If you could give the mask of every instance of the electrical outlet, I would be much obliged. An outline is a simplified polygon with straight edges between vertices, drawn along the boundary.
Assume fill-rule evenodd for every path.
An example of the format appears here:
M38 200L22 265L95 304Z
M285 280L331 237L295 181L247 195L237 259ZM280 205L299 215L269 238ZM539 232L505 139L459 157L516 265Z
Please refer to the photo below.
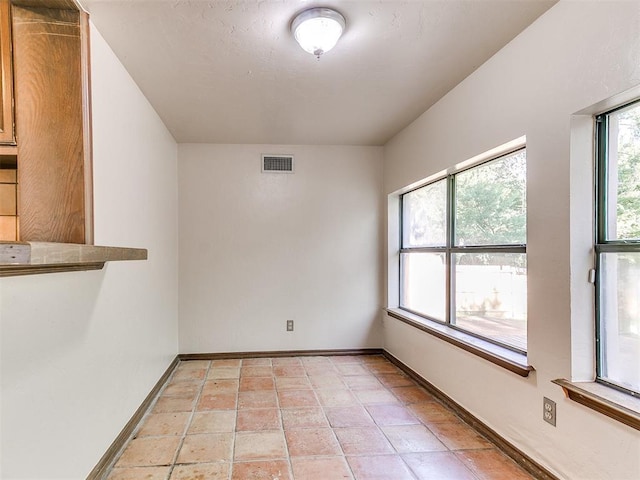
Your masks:
M294 321L292 320L287 320L286 323L286 331L288 331L289 332L294 330Z
M553 401L543 396L543 420L555 427L556 425L556 403Z

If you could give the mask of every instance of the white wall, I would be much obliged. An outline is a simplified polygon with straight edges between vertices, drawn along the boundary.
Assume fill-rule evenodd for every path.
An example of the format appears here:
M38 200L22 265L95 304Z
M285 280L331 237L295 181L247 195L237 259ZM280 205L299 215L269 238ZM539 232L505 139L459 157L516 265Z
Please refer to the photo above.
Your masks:
M170 134L97 31L91 29L95 207L95 244L149 248L149 261L109 263L102 271L54 274L0 279L0 289L2 461L0 478L75 479L85 478L177 354L177 146Z
M574 204L591 205L589 173L592 167L590 154L572 158L572 174L583 172L584 179L570 178L571 115L614 94L640 84L640 2L565 2L563 0L385 146L385 192L390 195L403 187L525 134L527 138L528 172L528 314L529 360L537 371L525 380L385 315L385 348L417 371L508 440L564 479L640 479L640 433L564 398L560 388L550 383L551 379L585 375L572 361L572 320L575 336L584 342L583 330L592 331L593 320L588 305L572 309L570 290L584 299L591 299L587 274L591 233L589 221L574 219L570 206L571 195L586 195L582 200L573 198ZM542 422L542 396L556 400L558 413L557 428ZM583 356L592 354L582 344ZM396 291L391 278L388 292ZM392 259L395 245L389 245Z
M369 147L180 144L179 148L180 236L180 353L207 352L363 348L381 346L379 313L382 305L382 147ZM295 174L261 174L261 153L295 155ZM295 320L295 332L285 332L286 319Z

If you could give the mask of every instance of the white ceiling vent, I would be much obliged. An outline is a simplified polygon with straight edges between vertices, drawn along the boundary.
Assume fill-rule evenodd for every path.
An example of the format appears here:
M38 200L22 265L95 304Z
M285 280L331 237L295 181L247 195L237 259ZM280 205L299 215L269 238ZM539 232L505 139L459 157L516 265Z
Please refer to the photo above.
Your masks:
M294 159L293 155L262 155L262 173L293 173L294 169Z

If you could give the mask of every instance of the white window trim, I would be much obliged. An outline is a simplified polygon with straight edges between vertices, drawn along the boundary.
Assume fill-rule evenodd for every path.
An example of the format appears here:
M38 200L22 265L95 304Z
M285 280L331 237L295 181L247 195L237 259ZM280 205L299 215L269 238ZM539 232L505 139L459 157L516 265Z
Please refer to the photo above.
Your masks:
M595 264L594 246L595 232L595 211L596 205L594 192L595 152L595 116L632 101L640 96L640 85L629 90L613 96L575 113L570 120L570 234L571 350L571 378L554 380L561 386L569 398L576 401L585 400L584 396L571 390L570 386L592 393L591 402L580 402L586 406L606 415L610 404L625 408L640 418L640 400L610 387L596 383L595 312L595 287L589 280L589 273Z

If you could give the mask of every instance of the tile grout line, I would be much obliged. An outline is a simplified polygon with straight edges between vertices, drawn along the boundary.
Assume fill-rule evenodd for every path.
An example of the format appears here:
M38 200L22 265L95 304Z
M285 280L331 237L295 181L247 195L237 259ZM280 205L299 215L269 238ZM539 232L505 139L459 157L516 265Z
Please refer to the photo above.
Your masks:
M373 423L377 429L382 435L389 444L393 450L393 454L399 457L403 465L405 465L409 473L414 479L418 478L410 467L405 461L402 457L400 453L390 440L386 434L378 423L373 417L366 404L362 403L362 401L354 392L354 395ZM370 369L369 365L366 365L365 367L368 373L372 375L380 384L384 390L390 394L397 400L399 400L388 387L381 382L377 372ZM385 403L380 405L386 405ZM384 455L383 453L378 455Z
M268 366L271 370L271 376L246 376L247 379L267 378L271 378L274 386L273 390L245 390L244 393L258 393L262 394L268 392L273 391L276 398L276 410L281 411L279 404L275 382L275 377L273 371L272 357L258 357L262 360L267 360L272 363ZM283 424L281 419L281 429L284 441L284 445L288 455L281 457L263 457L244 459L240 459L238 463L257 462L280 460L286 461L289 467L289 473L291 474L290 458L288 454L288 450L285 437ZM242 433L259 433L263 431L275 431L273 430L244 430L240 432L236 430L233 434ZM241 365L239 373L239 384L242 377L242 368L245 367L244 362L253 358L246 358L241 360ZM240 408L239 399L240 390L238 390L238 398L236 412L236 429L237 427L237 420ZM251 410L267 408L258 406L256 407L247 408L246 410ZM266 365L246 365L247 368L256 367L263 367ZM234 443L234 455L235 453L235 441ZM233 460L232 467L235 462Z
M446 452L452 454L455 458L459 460L464 467L472 476L476 480L480 479L465 463L461 461L456 453L457 451L461 451L463 449L457 450L453 450L446 445L440 439L429 427L424 421L417 417L415 418L420 422L419 424L423 426L447 449ZM397 451L394 445L389 441L399 457L402 461L407 467L412 475L416 478L418 478L418 476L411 467L405 460L401 453ZM408 403L406 403L396 395L394 393L390 388L383 384L386 390L388 390L400 403L404 407L410 410L408 406L407 408ZM419 388L424 391L425 390L403 372L399 371L399 374L404 376L410 379L413 385ZM460 420L461 420L456 414L447 407L439 402L436 398L435 401L443 407L448 411L452 413ZM374 373L374 376L380 381L379 375L382 375L382 373ZM389 440L382 428L379 428L382 434ZM484 449L464 449L464 451L473 450L486 450ZM449 423L447 422L441 422L444 423Z
M390 443L395 452L395 453L406 467L408 471L414 478L419 480L419 476L417 474L406 461L402 454L391 441L386 433L377 422L373 419L374 423L378 426L378 428L387 441ZM386 385L381 381L380 376L383 373L371 371L367 365L369 371L384 388L389 393L396 399L403 408L410 410L406 403L395 394L390 387ZM416 417L418 424L424 426L428 431L428 429L419 418ZM412 386L418 386L412 379L408 379L412 382ZM410 378L400 371L399 374L408 378ZM449 448L445 446L445 448Z
M138 434L146 422L149 416L152 412L160 397L176 374L178 363L164 383L138 423L135 427L131 434L123 444L112 461L105 470L101 480L106 480L111 474L116 466L116 465L133 440L136 439ZM169 480L168 476L165 480Z
M342 445L337 438L337 435L334 428L331 426L332 432L333 430L334 435L338 441L338 445L340 446L346 464L353 478L356 479L356 475L352 467L347 458L346 453L342 447ZM341 381L344 383L348 390L353 396L358 403L361 404L360 400L351 389L351 387L341 378ZM335 365L340 377L343 377L340 371L338 370L336 365ZM370 414L366 411L367 415ZM325 414L326 416L326 411Z
M230 462L230 466L227 479L231 480L233 476L233 472L235 464L236 441L238 422L238 416L240 408L239 398L240 394L240 389L242 373L242 368L244 363L244 359L239 359L238 374L238 385L236 393L236 399L235 418L233 430L232 435L232 445ZM213 367L214 359L211 363Z
M210 369L211 369L212 361L209 361L208 367L206 369L202 383L199 388L197 393L188 419L176 451L173 458L171 465L169 467L169 473L165 480L170 480L176 465L177 460L186 438L188 430L190 427L197 408L198 403L202 394ZM178 366L182 365L182 360Z
M418 476L411 467L406 461L402 454L391 441L385 431L381 427L374 419L374 421L382 434L387 440L390 443L396 454L400 459L403 465L405 465L408 471L414 478L419 480ZM379 372L374 372L370 370L371 372L378 381L385 389L389 393L396 399L403 408L410 410L405 402L396 395L394 393L390 387L386 385L382 382L380 376L383 374ZM416 419L419 423L419 424L424 426L421 420L416 417ZM411 380L412 384L417 386L413 380ZM401 372L400 374L404 376Z
M294 479L293 469L291 461L291 457L288 446L286 434L284 426L284 422L282 416L282 409L280 404L280 400L278 394L275 372L273 369L273 358L271 358L271 377L273 382L277 408L279 414L282 430L282 434L284 442L284 446L286 454L286 461L289 469L289 473L292 479Z
M437 434L422 420L418 419L425 428L439 441L440 441L447 450L446 451L456 457L465 468L476 479L480 478L463 462L459 458L455 453L462 450L466 451L471 450L484 450L482 449L465 449L453 450L443 442ZM461 422L465 425L467 425L455 412L441 402L436 398L434 398L435 402L436 403L451 413ZM480 434L477 430L472 429L484 439L488 441L484 436ZM416 384L416 385L423 390L425 389ZM449 422L440 422L438 423L451 423ZM433 422L431 423L437 424L438 422Z
M342 457L351 475L354 480L356 478L351 466L348 461L342 445L337 437L335 430L327 416L327 413L324 405L321 403L316 391L316 387L312 384L310 379L310 383L315 396L318 401L320 408L335 439L339 448L342 453ZM329 361L338 373L336 366L329 357Z

